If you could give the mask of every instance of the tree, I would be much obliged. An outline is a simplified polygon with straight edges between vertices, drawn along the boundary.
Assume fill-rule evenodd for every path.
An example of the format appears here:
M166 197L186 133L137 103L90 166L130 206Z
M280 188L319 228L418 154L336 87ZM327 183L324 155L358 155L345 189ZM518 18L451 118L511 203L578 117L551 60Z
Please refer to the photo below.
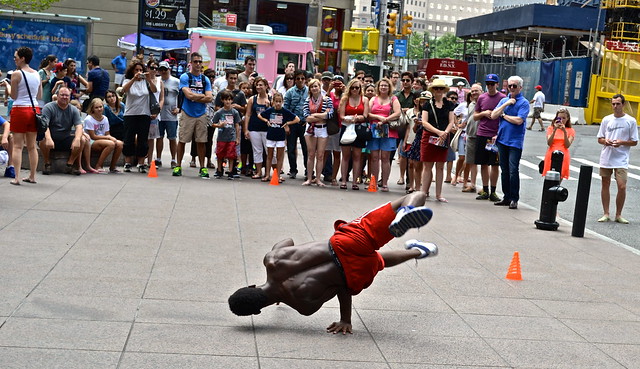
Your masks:
M424 59L426 54L425 50L427 46L429 38L429 34L426 32L423 33L419 32L415 32L410 35L408 47L408 57L410 60L417 59Z
M462 39L457 37L452 33L446 33L431 42L432 48L431 46L432 57L444 58L448 58L459 59L463 57L464 43Z
M7 8L12 10L21 11L42 11L48 9L51 5L60 0L0 0L0 8Z

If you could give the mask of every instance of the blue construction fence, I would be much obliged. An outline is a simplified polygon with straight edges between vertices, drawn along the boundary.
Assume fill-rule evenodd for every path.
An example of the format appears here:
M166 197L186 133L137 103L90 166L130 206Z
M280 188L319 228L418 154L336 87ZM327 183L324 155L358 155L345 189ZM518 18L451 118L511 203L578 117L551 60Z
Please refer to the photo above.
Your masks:
M546 103L578 107L586 107L588 96L591 61L591 57L579 57L554 60L550 61L527 61L517 62L513 65L507 65L500 63L492 63L470 64L469 68L471 80L482 82L482 76L491 73L498 74L501 79L515 74L523 78L524 82L523 95L530 100L536 92L535 85L541 85L546 98Z

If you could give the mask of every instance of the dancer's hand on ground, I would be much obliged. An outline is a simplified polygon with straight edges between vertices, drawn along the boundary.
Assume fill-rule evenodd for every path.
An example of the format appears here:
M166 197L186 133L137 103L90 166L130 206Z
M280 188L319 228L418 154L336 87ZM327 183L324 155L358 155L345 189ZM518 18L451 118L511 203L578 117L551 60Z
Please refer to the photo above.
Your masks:
M327 326L327 331L328 333L332 333L334 334L342 332L344 334L348 333L352 335L352 326L350 323L346 323L341 321L339 322L333 322L328 328Z

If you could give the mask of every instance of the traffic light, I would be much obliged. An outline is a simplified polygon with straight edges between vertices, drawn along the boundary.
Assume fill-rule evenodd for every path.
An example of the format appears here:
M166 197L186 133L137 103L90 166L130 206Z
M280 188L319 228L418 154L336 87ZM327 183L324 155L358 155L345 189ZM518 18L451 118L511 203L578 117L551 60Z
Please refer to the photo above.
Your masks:
M386 29L386 33L393 35L397 34L397 21L398 13L391 13L387 14L387 19L388 19L386 23L387 28Z
M411 34L412 34L412 29L411 29L413 25L411 21L413 18L411 15L405 14L402 19L403 21L402 29L401 33L403 36L407 36Z
M377 54L379 50L379 44L380 32L376 30L377 31L369 31L368 34L368 39L367 50L372 53Z

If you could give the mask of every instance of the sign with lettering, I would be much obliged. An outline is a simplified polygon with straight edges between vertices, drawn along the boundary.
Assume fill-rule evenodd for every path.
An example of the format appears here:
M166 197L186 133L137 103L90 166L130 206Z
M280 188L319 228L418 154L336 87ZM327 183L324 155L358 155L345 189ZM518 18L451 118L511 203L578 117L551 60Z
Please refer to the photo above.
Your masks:
M139 0L143 2L143 18L142 29L153 29L158 30L186 32L188 25L190 0Z

